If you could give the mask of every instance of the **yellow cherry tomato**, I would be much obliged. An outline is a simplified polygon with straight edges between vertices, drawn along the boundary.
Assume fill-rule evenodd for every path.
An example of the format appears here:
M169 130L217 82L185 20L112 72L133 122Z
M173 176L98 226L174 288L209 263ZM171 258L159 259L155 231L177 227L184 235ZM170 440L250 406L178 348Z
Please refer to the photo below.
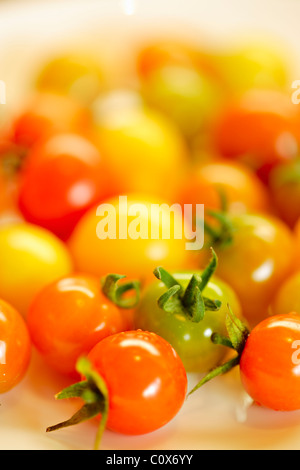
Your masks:
M79 222L69 240L68 244L77 270L99 276L109 273L116 273L143 280L153 279L153 269L158 265L162 265L171 270L187 268L190 264L190 255L191 251L186 249L187 238L181 230L182 226L182 218L180 212L174 211L169 211L169 205L138 195L132 195L127 197L109 199L87 212Z
M162 115L155 111L138 104L126 103L121 99L119 104L115 105L109 97L98 106L95 119L95 128L96 140L111 169L115 181L120 189L118 194L140 193L162 197L164 199L171 199L175 193L180 175L185 167L187 159L187 150L182 137L177 129Z
M69 95L85 103L91 102L98 94L104 85L104 74L101 66L95 58L87 55L73 53L55 57L46 63L39 73L36 82L36 87L42 91L49 91Z
M26 316L30 304L35 296L44 286L62 276L71 272L73 268L70 255L65 245L51 233L44 229L27 223L14 223L0 228L0 297L11 304L14 307L24 316Z

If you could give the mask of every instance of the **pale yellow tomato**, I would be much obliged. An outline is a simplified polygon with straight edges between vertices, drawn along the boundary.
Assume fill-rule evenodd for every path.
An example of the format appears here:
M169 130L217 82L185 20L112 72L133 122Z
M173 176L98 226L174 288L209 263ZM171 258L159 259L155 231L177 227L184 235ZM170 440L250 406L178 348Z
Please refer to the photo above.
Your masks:
M0 297L16 308L22 315L26 316L30 304L35 296L44 286L58 278L71 272L73 268L71 258L66 246L57 238L51 233L39 227L25 223L14 223L0 227Z

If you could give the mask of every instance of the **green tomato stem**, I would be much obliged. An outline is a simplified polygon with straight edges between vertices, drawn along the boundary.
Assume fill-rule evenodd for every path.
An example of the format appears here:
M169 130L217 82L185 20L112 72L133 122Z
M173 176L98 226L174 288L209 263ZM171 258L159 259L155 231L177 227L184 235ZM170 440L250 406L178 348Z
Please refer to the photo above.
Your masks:
M195 322L199 322L204 319L205 311L215 311L219 310L221 306L221 302L206 298L202 294L216 270L218 263L216 254L212 248L213 255L209 264L201 275L194 273L191 278L185 290L175 278L162 267L158 267L154 270L154 274L168 289L158 300L158 306L168 313L180 314L184 315L192 321Z
M67 427L75 425L101 414L101 418L94 445L94 449L97 450L100 446L103 433L106 427L108 417L109 405L109 397L107 388L105 383L98 373L93 370L89 361L85 358L80 358L77 363L77 368L78 372L85 376L86 380L73 384L60 392L56 396L57 399L75 398L80 398L86 403L70 418L57 424L47 427L46 432L52 432Z
M140 295L140 281L134 280L118 285L119 281L127 276L115 274L110 274L102 279L102 291L105 296L112 302L119 307L123 309L130 309L135 307L139 303ZM124 298L124 294L131 290L134 290L135 295L129 298Z

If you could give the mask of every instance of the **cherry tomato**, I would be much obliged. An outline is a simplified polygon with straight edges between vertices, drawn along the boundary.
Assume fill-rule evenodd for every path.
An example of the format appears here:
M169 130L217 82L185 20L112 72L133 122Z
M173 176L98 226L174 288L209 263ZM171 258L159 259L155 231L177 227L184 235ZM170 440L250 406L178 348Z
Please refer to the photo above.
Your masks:
M31 355L31 341L27 326L21 314L9 304L1 299L0 302L0 393L4 393L15 387L24 377L29 367Z
M201 291L203 297L213 302L217 301L221 304L218 309L206 310L200 319L194 321L188 313L189 309L185 307L183 295L176 295L172 297L174 304L166 303L165 307L160 306L158 301L166 292L166 286L163 281L159 280L148 285L142 294L140 302L135 311L134 318L135 328L147 331L152 331L166 339L174 348L181 358L187 372L205 373L220 363L227 354L227 350L222 346L217 347L212 343L210 337L214 331L224 335L226 331L225 322L228 302L236 312L241 316L241 309L239 301L233 290L224 282L213 276ZM201 277L204 271L193 272L194 271L171 273L174 280L174 286L180 286L183 292L187 292L188 286L195 275ZM197 281L197 286L202 283Z
M26 148L30 148L39 140L47 137L55 132L72 132L84 134L89 132L91 121L91 114L88 109L70 97L57 94L44 92L35 94L30 103L22 110L13 123L11 132L13 141L17 144Z
M30 334L34 345L47 363L55 370L70 377L77 377L76 364L78 358L87 353L101 340L107 336L126 330L126 317L118 303L114 303L102 290L99 279L90 275L80 274L73 274L62 278L44 287L37 295L32 303L27 316L27 322Z
M239 46L222 54L216 54L214 60L215 67L224 81L228 90L230 90L231 95L236 95L244 92L250 89L256 88L272 90L282 90L289 86L288 79L288 73L289 65L286 59L286 51L283 51L279 44L268 44L264 41L253 41Z
M186 146L180 133L169 120L155 110L146 108L142 105L126 102L121 99L116 106L114 93L100 99L99 103L95 107L95 139L102 153L106 156L110 170L119 189L119 194L142 193L147 195L161 197L165 199L171 199L176 191L178 182L188 160Z
M269 185L270 191L272 196L272 200L280 218L286 222L292 229L300 218L300 161L298 160L279 165L270 172Z
M72 134L58 133L36 144L28 155L22 172L19 193L19 207L24 217L27 221L41 226L51 231L56 235L64 240L69 237L78 221L87 210L98 202L117 192L107 171L105 162L98 150L88 139L80 135Z
M72 53L67 55L60 55L55 57L48 61L41 69L37 77L36 84L36 88L41 91L60 93L65 95L69 95L84 103L90 103L99 93L104 85L104 74L101 66L95 58L87 55L76 54Z
M247 166L237 162L230 162L222 160L217 160L210 162L198 163L190 168L189 175L185 177L178 195L183 204L204 204L206 209L222 210L222 204L225 205L228 212L234 214L239 214L249 212L268 213L271 209L270 198L267 190L260 180Z
M282 315L276 315L266 319L254 328L247 341L240 360L240 368L241 378L244 388L257 404L278 411L292 411L300 409L299 361L297 352L300 342L300 317L296 314L286 314Z
M299 377L300 353L299 349L300 341L300 316L293 312L266 318L262 321L250 332L244 324L238 320L232 310L227 317L227 325L228 337L224 337L217 334L212 334L212 340L216 345L223 344L236 351L236 355L225 363L209 372L192 390L189 395L193 393L209 381L220 375L224 374L239 365L241 381L244 388L255 404L277 411L295 411L300 409L300 390Z
M74 260L76 270L89 273L98 276L102 276L112 272L123 272L130 278L135 278L143 281L153 276L153 270L156 265L160 264L165 266L169 269L182 269L192 265L194 261L191 256L191 252L186 249L186 240L182 228L182 213L177 209L173 212L167 204L163 204L162 201L132 194L132 196L107 199L98 206L91 209L83 216L75 228L67 244ZM182 237L176 238L178 228ZM121 227L121 234L118 228Z
M254 90L246 93L223 109L216 121L213 132L213 139L216 150L223 157L244 162L257 172L267 182L270 169L279 163L294 159L298 156L299 148L299 120L298 113L291 101L289 96L269 91L260 91Z
M108 401L103 393L99 393L92 405L91 410L95 415L95 406L98 406L103 418L103 403L108 404L108 414L106 428L114 432L130 435L140 435L152 432L161 428L174 419L182 407L185 400L187 385L187 376L181 360L169 343L162 338L151 332L135 331L129 331L110 336L99 342L90 352L87 357L93 371L99 375L106 385L108 396ZM46 430L51 431L67 425L77 424L72 419L68 422L53 426ZM85 416L86 420L89 409L87 405ZM68 389L72 391L72 386Z
M270 307L270 313L273 315L286 314L292 312L297 312L300 316L300 272L298 270L286 279L284 281L275 295Z
M30 304L39 290L52 281L71 272L73 268L72 259L65 245L51 233L44 229L27 223L14 223L0 227L0 256L1 260L0 271L0 296L18 310L22 315L26 316Z
M242 214L225 217L225 224L221 225L221 229L207 236L215 250L219 259L218 276L230 285L236 293L242 304L243 315L251 325L255 325L267 315L268 308L274 294L281 284L294 269L294 252L295 242L293 233L284 223L275 217L264 215ZM206 254L204 249L200 254L200 259Z

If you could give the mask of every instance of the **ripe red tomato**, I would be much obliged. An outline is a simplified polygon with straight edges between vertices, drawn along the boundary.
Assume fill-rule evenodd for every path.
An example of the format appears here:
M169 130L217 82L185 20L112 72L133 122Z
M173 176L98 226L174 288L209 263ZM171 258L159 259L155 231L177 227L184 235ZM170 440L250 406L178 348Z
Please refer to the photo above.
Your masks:
M94 399L83 406L84 413L77 413L77 418L49 427L46 431L51 431L80 422L80 416L84 419L101 415L101 421L107 418L106 425L107 429L119 433L130 435L140 435L152 432L162 427L171 421L181 409L185 400L187 388L187 376L183 365L178 355L169 343L156 334L142 331L128 331L108 337L98 343L90 352L87 357L93 371L87 370L88 374L81 368L83 374L89 382L84 382L83 386L72 385L59 394L58 398L81 396L83 389L92 390Z
M8 391L14 387L22 380L28 369L30 363L31 351L31 341L27 326L21 314L5 301L0 300L0 394Z
M209 372L192 390L189 394L193 393L210 380L229 371L239 364L241 381L245 390L252 399L255 404L277 411L293 411L300 410L300 382L299 378L300 358L300 316L296 313L291 313L272 316L261 321L251 332L236 318L232 311L228 314L227 322L228 338L213 334L212 341L216 344L222 344L236 351L236 355L227 362Z
M91 113L87 108L75 100L68 96L57 94L43 92L45 93L38 93L34 96L29 104L22 110L13 123L11 131L13 141L17 144L26 148L30 148L39 140L48 136L54 132L80 132L83 134L89 130L91 122Z
M65 240L69 237L78 221L87 210L98 202L114 193L113 179L109 177L105 162L98 150L87 138L77 134L59 133L38 142L29 153L21 176L19 194L19 208L27 221L41 226L48 229L61 238Z
M74 274L62 278L48 285L38 293L30 307L27 318L27 322L33 343L46 362L55 370L67 376L77 377L76 364L78 357L88 353L99 341L109 335L126 330L126 317L121 308L110 300L101 290L100 280L95 277L83 274Z
M300 316L292 313L291 314L277 315L266 319L254 328L247 341L240 360L240 368L241 378L244 388L257 404L278 411L292 411L300 409L300 397L299 362L297 350L300 344Z

